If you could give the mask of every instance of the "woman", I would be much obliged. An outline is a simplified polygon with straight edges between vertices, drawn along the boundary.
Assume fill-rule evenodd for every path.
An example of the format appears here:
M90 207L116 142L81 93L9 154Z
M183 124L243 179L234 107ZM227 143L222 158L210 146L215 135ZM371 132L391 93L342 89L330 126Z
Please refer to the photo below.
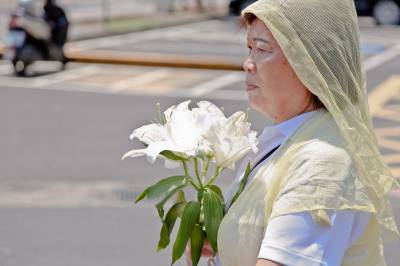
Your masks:
M243 65L246 72L246 88L251 106L274 121L275 125L265 129L260 138L260 153L244 160L245 165L249 159L252 164L252 171L245 188L238 198L232 192L226 197L229 208L220 226L218 236L218 259L223 266L306 265L385 265L382 249L385 231L392 232L391 236L399 236L387 196L388 192L399 185L381 160L368 109L365 83L361 68L357 19L353 0L322 1L318 0L259 0L244 10L242 16L248 29L248 39L249 55ZM242 166L232 187L234 191L244 182ZM209 250L205 245L204 254Z

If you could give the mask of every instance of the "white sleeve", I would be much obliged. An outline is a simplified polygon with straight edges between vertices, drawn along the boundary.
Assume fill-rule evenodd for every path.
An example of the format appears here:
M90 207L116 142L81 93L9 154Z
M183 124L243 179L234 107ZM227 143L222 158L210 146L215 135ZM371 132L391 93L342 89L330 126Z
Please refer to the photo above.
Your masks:
M306 212L295 213L276 217L271 220L267 227L258 258L265 259L277 262L287 266L315 266L319 265L334 266L339 266L347 249L360 237L367 227L370 217L369 213L347 210L339 211L328 211L332 226L322 225L314 221L310 213Z

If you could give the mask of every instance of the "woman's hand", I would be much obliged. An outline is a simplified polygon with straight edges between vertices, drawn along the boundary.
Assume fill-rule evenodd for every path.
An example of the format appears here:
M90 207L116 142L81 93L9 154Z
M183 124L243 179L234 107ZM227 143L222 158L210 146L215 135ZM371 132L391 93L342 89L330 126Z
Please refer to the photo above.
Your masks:
M208 240L205 240L204 243L201 254L201 257L210 257L214 256L214 253L212 248ZM187 266L192 266L191 252L190 241L189 241L186 247L185 254Z

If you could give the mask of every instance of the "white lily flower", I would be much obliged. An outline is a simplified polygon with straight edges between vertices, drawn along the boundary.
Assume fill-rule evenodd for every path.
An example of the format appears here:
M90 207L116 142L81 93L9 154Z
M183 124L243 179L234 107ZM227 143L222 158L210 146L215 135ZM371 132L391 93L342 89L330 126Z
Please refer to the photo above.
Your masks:
M186 157L192 157L201 154L211 154L212 150L209 142L204 139L203 134L208 131L211 125L217 121L226 120L225 116L216 106L209 102L203 101L198 103L198 108L189 109L190 101L185 101L176 106L172 106L164 112L166 122L164 125L158 124L150 124L137 129L131 134L131 139L136 138L148 145L145 149L134 150L130 151L123 156L123 159L127 157L147 156L150 162L154 163L158 155L163 151L167 150L182 154Z
M130 136L131 141L135 138L136 138L140 141L148 145L148 144L164 140L165 138L165 131L163 125L159 124L150 124L141 127L133 131L133 132Z
M237 112L225 120L221 120L214 123L204 135L204 136L211 145L213 150L216 163L220 168L234 168L235 163L246 155L251 150L255 153L258 151L257 144L256 132L250 130L250 123L245 121L245 113L241 112Z

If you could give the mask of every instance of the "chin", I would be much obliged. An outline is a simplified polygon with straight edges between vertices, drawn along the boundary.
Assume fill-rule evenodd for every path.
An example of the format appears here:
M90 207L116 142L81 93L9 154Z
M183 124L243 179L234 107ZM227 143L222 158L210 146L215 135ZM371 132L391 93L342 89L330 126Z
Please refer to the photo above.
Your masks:
M251 108L257 111L257 112L261 114L265 117L269 119L273 119L274 116L270 110L266 110L265 105L260 105L260 104L256 102L251 100L251 98L249 98L249 104Z
M263 108L260 108L262 107L258 104L257 103L257 102L251 100L253 99L249 98L249 105L250 107L258 112L263 114L264 113Z

